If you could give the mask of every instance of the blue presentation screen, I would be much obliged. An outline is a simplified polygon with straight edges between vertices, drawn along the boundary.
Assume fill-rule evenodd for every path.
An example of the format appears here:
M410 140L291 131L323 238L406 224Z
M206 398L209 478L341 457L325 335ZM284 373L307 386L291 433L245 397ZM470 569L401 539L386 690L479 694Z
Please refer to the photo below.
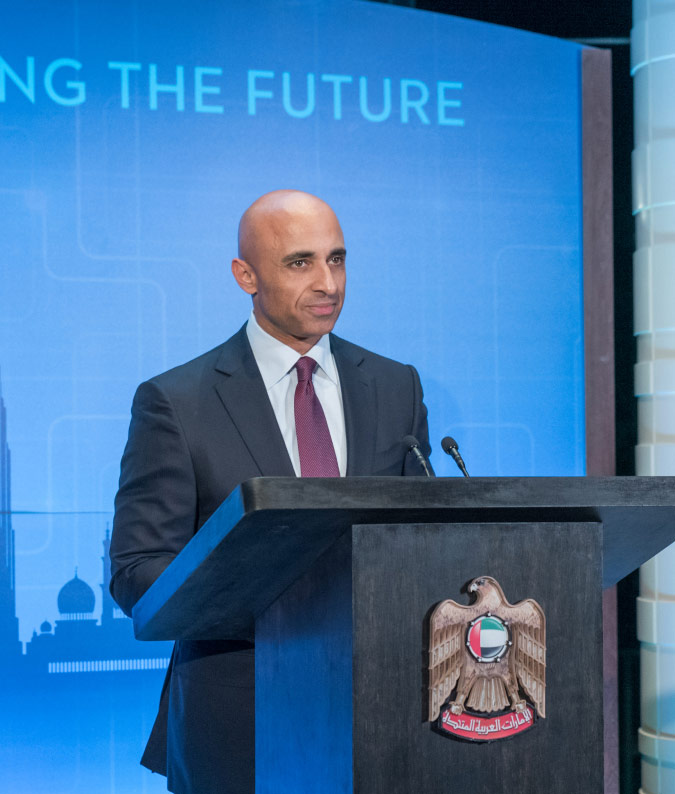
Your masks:
M0 767L8 792L160 792L165 783L136 765L153 718L171 645L139 643L107 594L107 535L133 392L139 382L221 343L245 322L251 305L229 274L240 214L260 194L280 187L311 191L331 203L342 223L348 250L347 298L336 332L349 340L419 368L429 412L432 460L438 475L459 476L453 462L440 451L440 438L449 433L457 439L472 475L575 475L584 473L584 389L581 224L580 46L478 22L368 2L86 2L52 3L27 0L3 15L0 43L0 373L2 385L0 588L0 662L11 670L0 723Z

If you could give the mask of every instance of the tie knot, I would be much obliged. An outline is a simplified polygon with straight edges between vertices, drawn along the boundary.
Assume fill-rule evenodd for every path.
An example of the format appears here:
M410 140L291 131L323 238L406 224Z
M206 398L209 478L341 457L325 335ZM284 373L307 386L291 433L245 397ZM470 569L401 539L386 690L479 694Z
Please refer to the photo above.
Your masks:
M305 382L311 380L314 371L318 363L312 358L307 356L303 356L297 361L295 366L297 371L298 382Z

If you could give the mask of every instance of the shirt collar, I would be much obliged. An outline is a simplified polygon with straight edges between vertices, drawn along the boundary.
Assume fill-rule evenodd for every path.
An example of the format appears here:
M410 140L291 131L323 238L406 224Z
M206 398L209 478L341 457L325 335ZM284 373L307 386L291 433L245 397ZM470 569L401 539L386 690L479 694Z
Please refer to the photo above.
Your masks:
M270 389L292 370L298 360L302 357L298 352L272 336L260 327L252 310L245 330L266 389ZM332 383L338 385L336 366L331 352L329 336L325 334L305 355L317 361L319 367Z

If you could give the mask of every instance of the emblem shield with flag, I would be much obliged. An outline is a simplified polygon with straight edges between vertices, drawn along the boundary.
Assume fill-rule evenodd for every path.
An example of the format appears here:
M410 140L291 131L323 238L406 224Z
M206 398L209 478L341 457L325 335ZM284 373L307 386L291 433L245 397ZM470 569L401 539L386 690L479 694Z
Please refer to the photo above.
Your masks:
M508 648L510 642L507 628L503 621L489 613L478 618L470 624L467 636L467 644L472 655L479 661L491 662L500 659Z
M543 610L536 601L529 599L512 604L507 601L498 582L489 575L473 579L468 589L477 598L471 605L463 606L449 599L437 605L430 617L429 646L429 719L441 733L447 736L472 741L489 741L510 737L531 728L537 716L545 718L546 625Z

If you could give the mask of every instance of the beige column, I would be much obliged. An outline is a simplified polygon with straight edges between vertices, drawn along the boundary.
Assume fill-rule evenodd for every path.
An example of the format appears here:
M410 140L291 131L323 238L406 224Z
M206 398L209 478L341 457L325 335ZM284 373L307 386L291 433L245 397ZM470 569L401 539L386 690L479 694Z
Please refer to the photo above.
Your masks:
M638 445L636 449L636 472L640 475L675 475L675 3L664 0L634 0L631 56L635 98L635 146L633 154L633 204L636 226L636 251L634 257L635 330L638 360L635 369L635 391L638 402ZM646 794L675 794L675 545L641 567L638 606L638 635L641 645L641 724L638 743L642 757L642 791Z

